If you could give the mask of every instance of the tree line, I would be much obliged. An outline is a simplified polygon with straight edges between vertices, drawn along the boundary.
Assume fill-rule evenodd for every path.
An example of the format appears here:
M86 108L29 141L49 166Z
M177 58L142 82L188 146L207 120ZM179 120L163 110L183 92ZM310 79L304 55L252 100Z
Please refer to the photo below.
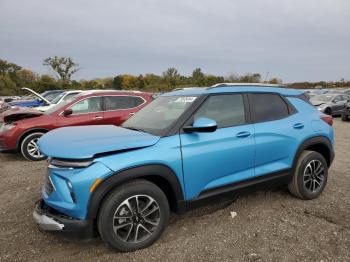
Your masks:
M200 68L194 69L191 75L187 76L181 75L176 68L171 67L164 71L161 75L153 74L141 74L137 76L129 74L121 74L113 77L99 78L88 80L79 80L81 81L72 80L72 76L80 70L79 64L69 57L62 57L54 56L43 59L43 65L49 67L57 76L45 74L40 75L29 69L24 68L16 64L0 59L0 96L23 94L22 93L21 87L28 87L39 93L49 90L60 89L79 89L83 90L94 89L135 90L145 91L162 92L168 91L175 88L197 86L209 86L217 83L226 82L263 82L261 75L258 73L250 73L242 75L231 74L227 76L220 76L209 74L204 74ZM290 84L291 87L300 88L311 88L320 85L324 87L350 86L350 81L347 82L343 79L337 82L299 83ZM272 78L265 82L277 84L282 84L282 80L278 78Z

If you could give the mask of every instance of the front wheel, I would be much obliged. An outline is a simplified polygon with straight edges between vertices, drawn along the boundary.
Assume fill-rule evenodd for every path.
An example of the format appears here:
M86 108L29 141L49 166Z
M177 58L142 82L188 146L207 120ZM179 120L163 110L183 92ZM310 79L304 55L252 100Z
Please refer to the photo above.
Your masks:
M120 186L113 190L103 203L98 216L98 229L102 239L111 247L119 251L126 252L133 251L149 246L158 239L167 225L169 218L169 207L167 198L161 189L151 182L144 180L136 180Z
M342 119L341 117L342 121L348 121L348 117L344 112L342 115Z
M36 132L28 135L24 138L21 144L21 152L22 156L26 158L28 160L34 161L38 161L43 160L47 158L44 154L41 153L37 144L37 143L39 139L44 133L40 132Z

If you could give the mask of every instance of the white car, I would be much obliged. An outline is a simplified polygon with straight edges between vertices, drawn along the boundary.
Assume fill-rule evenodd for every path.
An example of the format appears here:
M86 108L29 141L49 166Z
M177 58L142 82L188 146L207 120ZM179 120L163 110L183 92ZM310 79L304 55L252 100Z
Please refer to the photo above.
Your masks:
M69 100L79 93L84 92L80 90L71 90L63 92L53 99L51 102L46 99L39 94L32 90L28 88L21 88L30 92L36 96L44 101L45 101L46 105L44 106L36 107L34 108L40 111L45 111L49 109L55 105Z

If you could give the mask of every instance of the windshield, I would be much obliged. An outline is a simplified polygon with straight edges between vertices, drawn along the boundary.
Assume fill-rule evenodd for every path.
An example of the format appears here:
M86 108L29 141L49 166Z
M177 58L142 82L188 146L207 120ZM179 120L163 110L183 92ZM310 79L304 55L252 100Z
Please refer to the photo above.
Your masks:
M194 101L196 100L197 96L162 96L157 98L152 102L141 110L136 114L125 122L122 126L126 128L138 130L147 132L158 135L163 133L167 131Z
M49 109L44 112L44 114L48 115L60 109L61 108L62 108L72 101L77 97L73 96L69 98L68 99L61 102L57 104L52 105Z
M334 95L318 95L311 98L312 101L316 101L327 102L332 100L333 96Z
M59 95L60 95L64 92L60 91L55 91L57 92L46 92L45 94L45 91L42 95L44 98L51 102Z
M53 99L49 101L53 104L57 104L60 99L67 93L64 92L62 93L61 93L54 98L55 99Z

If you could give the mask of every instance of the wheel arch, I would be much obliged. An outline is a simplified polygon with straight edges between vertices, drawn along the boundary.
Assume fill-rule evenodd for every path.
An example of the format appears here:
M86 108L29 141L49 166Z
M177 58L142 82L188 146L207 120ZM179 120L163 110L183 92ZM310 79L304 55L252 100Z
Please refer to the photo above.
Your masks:
M50 130L43 128L33 128L28 130L27 130L18 137L20 138L18 138L16 147L20 150L20 149L22 142L26 136L27 136L33 133L39 132L44 133L46 133Z
M294 158L293 165L293 169L294 169L299 158L301 154L304 150L309 150L317 152L321 154L325 159L329 168L334 158L334 153L332 144L328 138L324 136L317 136L315 137L309 138L302 142L302 144L300 145Z
M166 165L158 164L152 164L150 165L145 165L131 168L117 172L101 182L94 191L90 197L87 216L90 219L94 220L97 216L102 202L112 190L123 183L137 179L145 179L155 184L163 191L167 198L171 210L176 212L182 208L178 205L184 201L184 194L180 183L174 171Z

